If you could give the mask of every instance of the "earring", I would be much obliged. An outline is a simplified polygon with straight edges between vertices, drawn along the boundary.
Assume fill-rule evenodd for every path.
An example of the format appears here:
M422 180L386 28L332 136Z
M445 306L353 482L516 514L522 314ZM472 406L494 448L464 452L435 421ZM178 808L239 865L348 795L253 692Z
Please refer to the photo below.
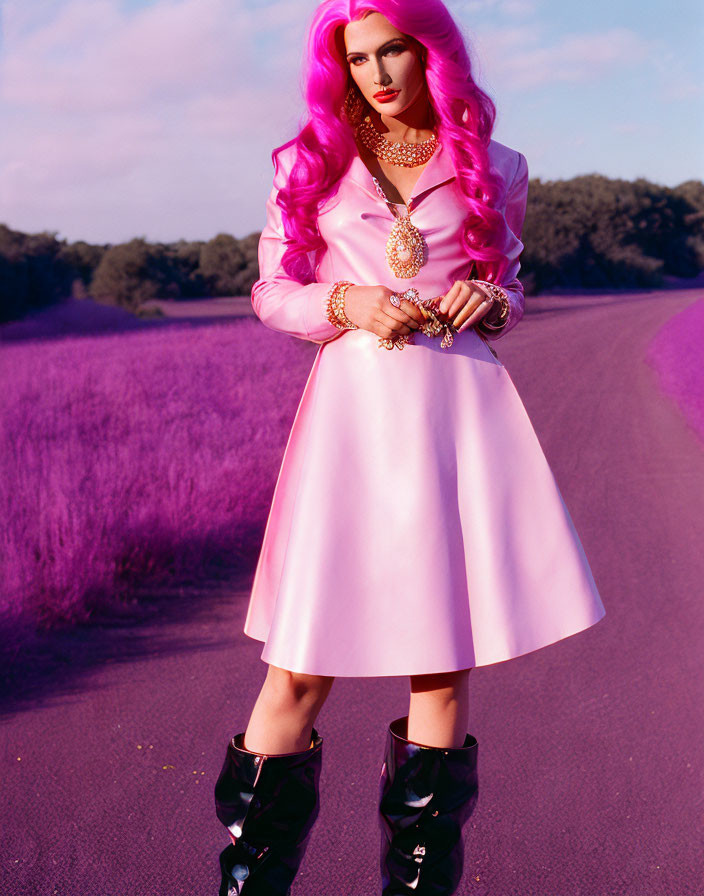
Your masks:
M352 127L356 127L362 120L364 116L364 102L355 87L349 87L345 97L344 103L340 111L342 117L346 119Z

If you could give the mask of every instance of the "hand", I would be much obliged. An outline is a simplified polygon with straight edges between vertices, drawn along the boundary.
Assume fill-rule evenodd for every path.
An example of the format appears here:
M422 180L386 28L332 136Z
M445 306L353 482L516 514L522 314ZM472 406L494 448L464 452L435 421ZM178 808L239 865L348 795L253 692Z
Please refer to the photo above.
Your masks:
M460 332L478 323L491 311L495 300L485 291L483 287L471 280L466 281L456 281L442 299L438 316L443 320L451 321L453 326Z
M345 296L345 314L352 323L379 336L387 339L399 335L407 335L414 330L418 330L425 320L421 311L414 303L402 298L400 309L391 304L390 298L394 291L384 286L352 286L347 289Z

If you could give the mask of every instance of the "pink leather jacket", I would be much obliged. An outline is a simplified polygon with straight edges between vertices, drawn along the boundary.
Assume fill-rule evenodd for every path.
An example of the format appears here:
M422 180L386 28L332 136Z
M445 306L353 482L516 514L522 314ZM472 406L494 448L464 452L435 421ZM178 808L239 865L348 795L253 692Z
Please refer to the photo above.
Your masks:
M251 298L255 314L270 328L318 343L325 343L345 333L327 320L325 307L329 291L336 281L348 280L358 285L383 285L400 292L414 285L423 299L445 294L455 280L468 279L472 266L460 241L461 226L468 211L453 182L457 178L451 158L441 143L417 179L412 195L412 221L426 239L429 259L414 278L398 279L386 264L385 245L395 218L387 204L378 196L371 174L359 156L354 157L335 195L319 210L318 225L327 247L317 260L310 256L317 282L303 285L286 275L280 263L285 250L281 211L276 202L277 192L285 183L296 155L293 143L282 152L266 206L267 220L260 239L258 251L260 278L252 287ZM491 139L489 146L490 165L501 174L507 189L495 208L504 214L503 249L510 262L501 284L508 294L511 308L506 324L499 330L485 329L481 323L474 328L485 338L494 341L507 333L522 319L525 293L517 277L523 245L520 239L526 210L528 186L528 164L523 154Z

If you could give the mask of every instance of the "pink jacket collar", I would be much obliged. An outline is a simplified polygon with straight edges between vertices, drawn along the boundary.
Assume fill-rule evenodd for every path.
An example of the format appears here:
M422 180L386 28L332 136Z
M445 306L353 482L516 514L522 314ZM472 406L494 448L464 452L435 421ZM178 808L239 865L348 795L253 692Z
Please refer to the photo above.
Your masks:
M412 192L411 200L415 200L422 194L435 187L456 177L456 173L450 154L444 149L443 144L439 142L438 147L425 167L421 172ZM348 169L346 176L373 196L379 198L371 174L359 155L355 155Z

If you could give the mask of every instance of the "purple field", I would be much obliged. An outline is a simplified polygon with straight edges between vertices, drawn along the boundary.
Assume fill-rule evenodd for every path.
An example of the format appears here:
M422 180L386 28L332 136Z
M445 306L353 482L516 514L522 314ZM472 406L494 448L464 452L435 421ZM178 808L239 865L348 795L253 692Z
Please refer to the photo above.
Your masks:
M251 316L222 321L140 320L119 309L83 302L68 304L0 328L0 373L4 385L0 439L4 471L0 487L0 506L5 522L2 539L0 615L17 638L22 629L50 629L89 620L97 611L110 611L134 602L137 586L188 584L237 569L258 550L284 446L316 347L271 331ZM647 361L657 370L664 391L676 401L691 425L704 439L704 370L700 360L704 336L704 301L698 301L668 320L651 343Z
M669 319L656 335L650 344L646 359L657 373L662 390L675 401L688 422L700 438L704 439L704 299L700 299Z
M87 620L98 609L106 611L133 600L134 586L167 581L171 584L189 583L234 567L258 548L286 439L314 354L314 345L278 334L251 317L224 322L143 322L118 310L81 302L1 328L0 375L2 382L0 449L4 473L0 485L0 508L3 519L0 608L4 623L18 633L24 627L52 628ZM65 335L80 324L81 335ZM52 329L65 333L51 338Z

